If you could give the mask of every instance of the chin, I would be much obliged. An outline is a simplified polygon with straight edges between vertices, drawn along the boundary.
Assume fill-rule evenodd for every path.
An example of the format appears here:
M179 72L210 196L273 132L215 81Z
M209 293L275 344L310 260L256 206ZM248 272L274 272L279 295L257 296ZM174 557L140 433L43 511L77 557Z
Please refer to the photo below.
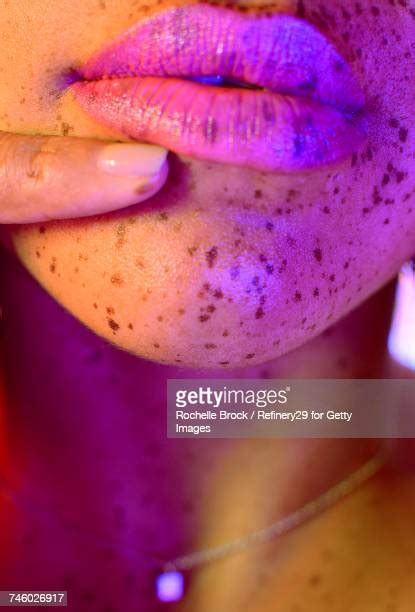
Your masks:
M368 257L363 261L358 248L351 254L347 239L318 207L296 206L289 215L279 215L281 203L293 185L293 177L270 176L256 171L201 162L177 160L172 163L167 185L146 203L119 212L82 219L12 227L9 234L19 258L45 289L65 308L95 333L120 348L143 358L162 363L198 368L222 368L247 367L272 360L307 342L333 324L372 294L396 273L402 253L395 249L393 258L384 252L385 268L381 276ZM350 238L363 229L350 223ZM299 190L306 178L295 177L295 185Z

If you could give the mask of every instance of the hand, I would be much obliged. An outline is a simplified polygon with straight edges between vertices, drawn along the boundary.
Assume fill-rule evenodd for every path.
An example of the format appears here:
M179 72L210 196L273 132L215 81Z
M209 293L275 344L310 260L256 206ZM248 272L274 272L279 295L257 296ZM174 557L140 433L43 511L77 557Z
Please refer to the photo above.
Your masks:
M70 137L48 136L29 136L0 132L0 224L28 223L67 218L80 217L107 212L147 200L163 186L168 174L167 151L155 145L130 143L109 143L97 140Z

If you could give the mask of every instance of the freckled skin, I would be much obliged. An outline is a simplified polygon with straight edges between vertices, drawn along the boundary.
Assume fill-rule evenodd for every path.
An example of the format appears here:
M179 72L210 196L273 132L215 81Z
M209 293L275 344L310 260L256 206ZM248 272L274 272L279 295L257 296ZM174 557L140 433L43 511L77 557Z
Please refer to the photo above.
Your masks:
M334 0L327 8L313 1L276 3L272 8L305 17L330 37L353 67L368 100L369 138L362 148L343 162L309 173L290 175L260 173L254 170L174 157L171 174L165 188L145 205L98 218L9 229L11 238L22 261L49 292L93 331L132 353L165 363L181 363L188 366L227 367L249 365L276 358L322 332L389 280L415 248L415 160L415 98L413 94L415 51L410 44L415 34L415 19L408 5L381 0L371 7L351 1ZM87 60L93 52L149 12L170 6L167 2L132 8L130 1L106 2L104 11L93 0L72 3L67 12L65 32L59 27L62 1L48 11L47 25L43 24L45 7L24 6L31 19L25 22L12 2L7 8L8 18L22 26L9 34L0 63L4 82L9 83L0 102L0 128L24 132L65 133L77 136L119 137L90 120L78 107L69 93L57 97L57 76ZM29 52L18 58L13 48L23 43L35 26L39 34ZM114 319L96 304L111 303L116 313ZM253 11L262 7L259 2L249 5ZM200 292L205 282L212 288Z

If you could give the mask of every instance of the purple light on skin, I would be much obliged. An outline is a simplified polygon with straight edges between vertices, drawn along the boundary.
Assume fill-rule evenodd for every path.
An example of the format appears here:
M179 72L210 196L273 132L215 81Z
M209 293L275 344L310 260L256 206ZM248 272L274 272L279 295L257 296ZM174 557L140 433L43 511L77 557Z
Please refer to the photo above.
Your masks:
M402 268L399 277L397 289L393 319L388 341L388 346L389 352L393 359L402 365L410 369L415 370L415 272L411 263L407 263Z
M156 577L156 588L157 598L162 602L173 602L178 601L183 597L184 589L184 578L182 573L177 571L166 571Z

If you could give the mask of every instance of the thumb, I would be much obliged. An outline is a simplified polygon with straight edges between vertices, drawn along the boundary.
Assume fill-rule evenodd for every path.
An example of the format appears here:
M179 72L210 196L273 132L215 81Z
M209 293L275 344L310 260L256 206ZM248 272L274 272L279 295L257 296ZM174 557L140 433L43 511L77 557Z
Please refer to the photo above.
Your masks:
M106 212L128 206L148 199L162 187L168 175L167 151L159 146L137 143L108 143L97 140L69 137L47 136L29 136L0 132L0 223L27 223L65 218L80 217Z

